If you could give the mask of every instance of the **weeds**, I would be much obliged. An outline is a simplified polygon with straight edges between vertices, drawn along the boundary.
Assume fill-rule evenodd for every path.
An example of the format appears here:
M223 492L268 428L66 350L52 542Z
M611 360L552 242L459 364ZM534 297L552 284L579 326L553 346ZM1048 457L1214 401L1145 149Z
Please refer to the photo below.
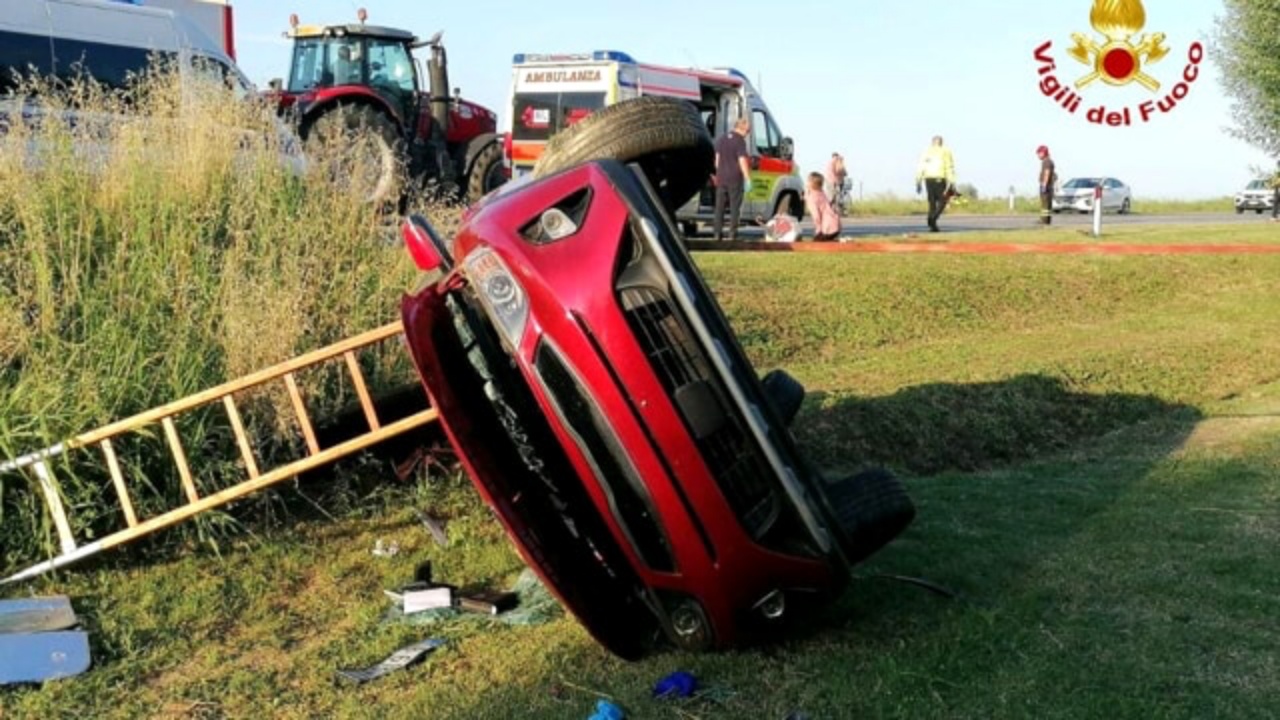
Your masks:
M396 319L398 295L411 283L413 271L400 249L389 242L380 210L317 173L300 172L294 141L265 105L236 97L223 86L161 67L121 92L110 92L86 79L56 89L34 83L25 88L27 100L7 100L7 132L0 136L0 457L13 457ZM40 507L27 490L28 477L0 476L0 569L46 548L51 541ZM79 537L94 537L114 504L103 478L73 466L61 480ZM268 458L292 430L277 410L286 399L267 394L242 400L242 410ZM350 401L350 392L330 377L309 386L307 403L319 418ZM365 370L376 392L412 378L399 354L390 354ZM153 489L176 487L172 469L140 462L132 476ZM185 429L184 443L197 447L221 431L207 416ZM141 488L139 514L154 514L173 498ZM321 159L336 148L310 147Z

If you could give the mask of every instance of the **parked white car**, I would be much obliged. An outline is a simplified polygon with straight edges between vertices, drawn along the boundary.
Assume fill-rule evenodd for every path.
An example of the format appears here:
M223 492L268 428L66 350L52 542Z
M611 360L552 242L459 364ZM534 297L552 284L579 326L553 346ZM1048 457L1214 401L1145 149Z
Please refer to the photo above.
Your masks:
M1132 193L1129 187L1117 179L1108 177L1083 177L1070 179L1060 186L1054 197L1051 210L1055 213L1065 211L1092 212L1096 190L1101 187L1102 211L1115 211L1124 215L1131 211Z
M1235 210L1239 214L1252 209L1259 214L1272 209L1274 201L1275 192L1268 179L1256 179L1249 182L1245 188L1235 194L1234 200Z

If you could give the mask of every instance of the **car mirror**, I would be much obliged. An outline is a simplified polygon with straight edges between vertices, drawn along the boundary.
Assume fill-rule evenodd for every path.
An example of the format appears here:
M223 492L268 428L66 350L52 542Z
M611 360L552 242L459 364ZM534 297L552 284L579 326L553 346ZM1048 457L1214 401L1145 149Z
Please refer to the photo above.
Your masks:
M794 156L794 144L792 138L788 137L784 137L781 141L779 147L779 156L784 160L791 160Z

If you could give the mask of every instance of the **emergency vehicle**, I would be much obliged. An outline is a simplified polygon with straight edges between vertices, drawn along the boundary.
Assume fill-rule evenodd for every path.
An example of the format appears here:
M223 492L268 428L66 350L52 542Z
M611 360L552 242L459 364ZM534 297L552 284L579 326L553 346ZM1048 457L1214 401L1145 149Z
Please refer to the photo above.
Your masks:
M638 62L626 53L610 50L577 54L516 54L513 59L513 76L506 130L506 156L514 179L531 172L551 136L601 108L636 97L656 95L686 99L698 107L713 139L727 132L739 117L748 117L752 130L747 140L753 188L745 195L741 213L744 221L783 212L802 218L804 210L804 187L795 162L793 140L783 135L764 101L743 73L731 68L699 69L667 67ZM676 213L687 234L691 234L697 223L713 220L714 190L709 181L705 190Z

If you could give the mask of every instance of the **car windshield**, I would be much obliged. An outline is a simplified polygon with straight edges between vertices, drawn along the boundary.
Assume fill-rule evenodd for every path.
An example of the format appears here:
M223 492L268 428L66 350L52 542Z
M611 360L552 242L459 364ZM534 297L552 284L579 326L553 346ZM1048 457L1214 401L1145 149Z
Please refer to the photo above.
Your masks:
M1092 189L1098 187L1099 181L1095 179L1081 178L1077 178L1069 181L1064 185L1064 189Z
M1261 179L1255 179L1247 185L1246 189L1251 190L1255 190L1266 189L1266 181Z

